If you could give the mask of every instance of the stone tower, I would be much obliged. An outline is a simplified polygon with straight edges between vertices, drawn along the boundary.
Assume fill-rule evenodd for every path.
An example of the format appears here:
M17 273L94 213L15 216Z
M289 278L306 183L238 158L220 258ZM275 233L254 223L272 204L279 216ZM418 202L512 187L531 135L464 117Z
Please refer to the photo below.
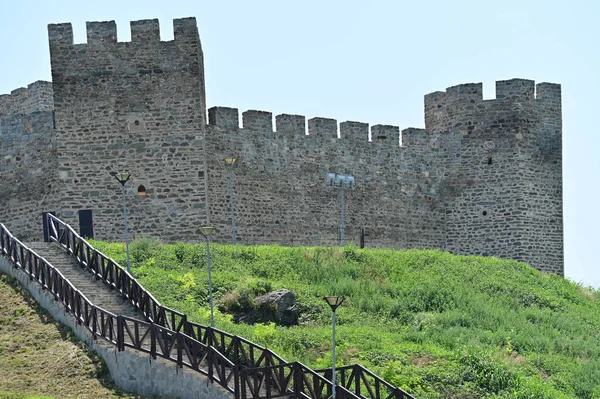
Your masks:
M207 223L205 203L204 157L202 151L202 134L206 112L203 56L195 18L174 19L174 41L161 41L158 19L131 22L131 42L118 42L116 22L87 22L87 44L74 44L71 24L50 25L48 29L54 90L58 168L60 216L76 225L77 212L83 209L93 210L95 228L104 237L121 237L123 226L116 218L120 211L120 185L108 172L115 170L131 172L129 209L132 232L154 231L154 235L174 240L182 240L195 234L198 226ZM139 186L147 188L149 196L141 198L135 195Z
M425 97L425 120L432 153L437 153L445 175L439 191L446 205L446 250L458 253L490 255L521 260L553 272L563 275L562 173L562 143L561 88L558 84L541 83L536 86L532 80L515 79L496 82L496 99L483 101L481 84L466 84L449 88L444 92L431 93Z

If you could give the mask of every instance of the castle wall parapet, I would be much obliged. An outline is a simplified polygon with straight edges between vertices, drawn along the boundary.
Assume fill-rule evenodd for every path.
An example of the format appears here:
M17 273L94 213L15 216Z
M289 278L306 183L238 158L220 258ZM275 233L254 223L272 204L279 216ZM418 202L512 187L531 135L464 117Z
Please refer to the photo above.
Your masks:
M43 111L52 111L54 108L52 83L44 81L37 81L28 85L27 88L19 88L14 90L9 94L0 95L0 117L9 115L22 114L26 114Z
M488 100L483 100L481 83L469 83L449 87L444 91L438 91L425 95L424 100L426 130L433 132L447 131L453 128L464 128L464 123L475 117L475 114L485 112L491 107L509 103L518 103L522 106L534 106L541 101L560 103L560 85L548 83L541 83L536 86L534 80L522 79L509 79L495 82L496 98Z
M242 129L255 132L266 133L274 133L299 136L310 136L316 139L322 138L328 141L339 139L341 143L349 141L356 142L370 142L384 143L399 147L400 131L398 126L378 124L372 126L369 133L369 124L364 122L346 121L339 124L336 119L318 117L312 118L307 121L305 116L292 114L280 114L275 117L275 130L273 130L273 116L271 112L254 110L249 110L242 113ZM239 112L237 108L223 107L213 107L208 110L209 124L221 129L234 131L239 129Z
M115 21L88 21L86 25L87 42L82 45L106 45L118 43L117 26ZM147 19L147 20L130 21L131 43L142 43L157 42L161 41L160 32L160 27L158 19ZM63 23L59 24L49 24L48 28L49 42L51 47L56 46L70 46L74 45L73 27L71 23ZM174 41L186 41L190 39L198 40L198 32L195 18L182 18L173 20Z
M209 125L211 125L230 130L235 130L239 129L239 113L237 108L223 107L213 107L208 110L208 115Z
M243 128L248 130L266 133L270 133L273 132L272 112L253 110L249 110L242 113Z
M103 22L86 22L87 42L89 45L96 44L109 44L117 42L117 27L115 21L105 21Z
M393 144L399 144L400 134L400 130L398 126L386 125L379 124L371 126L371 141L381 143L385 143L389 142Z
M305 116L299 115L281 114L276 117L276 131L279 133L289 134L306 135L306 120Z
M308 120L308 130L309 136L320 137L328 139L338 139L338 125L337 120L329 118L316 117Z
M131 33L131 42L157 42L161 40L160 34L160 30L159 23L158 19L151 19L145 20L131 21L130 25Z
M402 129L402 146L405 147L410 148L419 146L423 147L429 143L429 139L426 130L421 128L416 128L410 127L412 128Z
M500 100L523 101L534 101L535 83L533 80L521 79L510 79L512 80L496 81L496 99Z

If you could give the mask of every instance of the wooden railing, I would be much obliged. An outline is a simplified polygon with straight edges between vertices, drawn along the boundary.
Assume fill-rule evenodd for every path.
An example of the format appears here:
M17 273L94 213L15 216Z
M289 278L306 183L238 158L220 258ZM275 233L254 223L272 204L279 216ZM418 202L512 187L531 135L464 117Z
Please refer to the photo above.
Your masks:
M273 366L258 368L240 369L240 382L243 388L241 399L262 397L260 392L268 390L270 394L269 398L289 398L290 392L293 392L296 398L325 399L331 398L332 392L332 386L329 380L298 362L286 363ZM355 394L344 387L336 385L336 399L365 398Z
M359 364L347 366L336 367L336 382L340 385L362 398L400 399L414 399L414 397L399 388L392 385ZM317 373L323 374L326 379L331 380L331 369L316 370Z
M150 354L153 358L161 357L174 362L181 367L186 366L208 377L211 381L215 381L237 397L239 381L238 376L238 368L218 350L180 332L169 329L151 322L145 322L124 316L114 314L96 306L79 291L55 268L43 258L39 256L12 235L3 224L0 224L0 253L11 261L15 267L26 273L30 279L37 282L65 307L65 310L75 317L78 323L88 329L95 339L99 337L113 344L121 351L128 347Z
M93 247L67 224L51 214L47 214L50 240L58 244L68 253L76 257L79 264L110 287L117 290L140 312L146 317L151 327L142 328L142 322L133 323L132 319L123 317L124 328L118 330L128 332L129 342L148 341L151 355L169 358L173 348L197 348L186 341L187 338L199 343L204 352L214 351L210 362L208 376L227 388L233 378L236 398L260 398L261 393L270 398L285 397L296 393L297 397L319 399L324 398L322 391L326 385L331 395L331 371L316 372L299 363L289 363L269 349L242 338L217 329L188 321L186 315L161 305L135 278L113 260ZM360 366L341 367L337 398L397 399L413 397ZM179 366L185 365L204 373L195 365L201 363L208 357L187 349L187 360L181 360L183 355L178 353L176 361ZM272 382L290 380L299 381L284 388ZM225 368L241 372L246 383L240 382L240 376L235 372L227 374ZM178 334L186 339L180 345L175 341ZM133 348L148 352L141 343ZM165 331L172 331L169 339L163 339ZM136 332L130 328L144 330L146 335ZM270 374L268 383L258 384ZM350 369L354 370L345 379L346 372ZM134 324L128 329L126 320ZM276 369L279 380L273 378ZM273 396L277 390L281 396ZM219 372L213 379L214 370ZM247 379L252 377L252 383ZM302 388L302 393L296 390Z

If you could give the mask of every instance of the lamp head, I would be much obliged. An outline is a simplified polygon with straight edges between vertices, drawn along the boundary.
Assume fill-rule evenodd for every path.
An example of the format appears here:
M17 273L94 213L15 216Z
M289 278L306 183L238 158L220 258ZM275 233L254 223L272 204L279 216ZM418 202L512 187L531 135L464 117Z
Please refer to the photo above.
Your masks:
M200 226L199 231L204 237L209 237L214 231L214 227L201 227Z
M334 312L335 312L337 308L341 305L345 298L344 296L328 296L323 298L328 304Z
M228 166L232 166L237 162L238 158L234 157L227 157L229 158L224 158L224 160Z
M115 171L111 171L110 174L112 176L123 185L128 181L131 175L128 173L119 173Z

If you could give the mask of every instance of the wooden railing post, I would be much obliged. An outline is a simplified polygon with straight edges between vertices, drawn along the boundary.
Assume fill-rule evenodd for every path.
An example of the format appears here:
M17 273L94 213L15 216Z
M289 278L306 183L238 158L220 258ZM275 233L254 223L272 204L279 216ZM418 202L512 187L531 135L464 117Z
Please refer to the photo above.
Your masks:
M232 344L233 344L233 357L232 361L236 364L240 364L240 358L239 354L240 350L240 340L238 336L234 336Z
M121 315L117 316L117 345L118 351L123 351L124 349L124 332L123 319Z
M207 350L208 352L207 356L208 364L208 377L211 383L214 379L214 374L213 376L214 370L213 364L214 360L214 352L213 354L214 348L211 346L207 346Z
M178 332L177 334L176 332L177 346L177 364L181 369L183 366L183 338L182 334Z
M97 323L97 308L94 306L93 305L91 310L92 318L92 328L93 338L96 339L97 329L98 328Z
M265 370L265 385L266 395L266 399L271 399L272 395L271 391L272 389L271 376L271 371L272 370L269 369Z
M294 381L293 386L295 397L301 397L303 381L302 378L302 372L300 364L298 362L294 362L293 365L293 377Z
M156 327L154 323L150 323L150 330L151 346L150 353L152 358L156 360L156 339L157 341Z
M360 396L361 392L361 388L362 374L360 367L358 365L354 365L353 370L355 382L355 393Z
M234 361L233 373L234 377L234 398L236 399L240 399L240 389L241 391L240 385L239 366L236 361L235 363Z

